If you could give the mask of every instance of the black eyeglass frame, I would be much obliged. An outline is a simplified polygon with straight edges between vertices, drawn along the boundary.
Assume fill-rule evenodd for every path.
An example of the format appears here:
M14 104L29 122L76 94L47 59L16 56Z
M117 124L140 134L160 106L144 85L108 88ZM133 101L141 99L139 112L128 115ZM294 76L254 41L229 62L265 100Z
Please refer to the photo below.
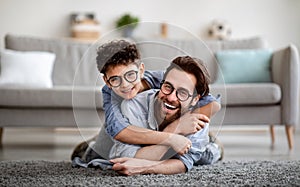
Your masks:
M183 88L175 89L174 87L171 83L167 82L164 81L166 80L162 80L162 82L160 84L160 90L161 90L163 94L168 95L172 94L174 91L175 90L176 90L176 97L177 97L179 101L183 102L188 100L190 97L194 97L197 96L196 90L195 89L194 94L190 94L188 90ZM180 90L182 90L186 91L188 97L185 99L183 99L179 98L178 94ZM167 84L170 85L171 89L170 93L165 93L162 89L163 84Z
M110 85L111 86L115 88L120 86L121 85L123 80L122 78L123 76L125 80L130 83L135 82L138 78L138 71L134 70L131 70L127 72L122 76L114 76L110 77L107 81ZM128 75L130 73L131 73L134 72L136 77L135 78L134 80L127 80L129 79L125 76ZM119 84L117 85L113 85L111 82L111 80L114 78L118 78L119 82Z

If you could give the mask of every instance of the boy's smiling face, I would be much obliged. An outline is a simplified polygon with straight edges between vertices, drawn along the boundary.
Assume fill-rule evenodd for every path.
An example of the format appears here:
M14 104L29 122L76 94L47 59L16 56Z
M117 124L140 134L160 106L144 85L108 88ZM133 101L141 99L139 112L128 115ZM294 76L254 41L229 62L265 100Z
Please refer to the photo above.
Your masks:
M103 78L106 83L116 94L125 99L130 99L136 96L138 93L142 88L141 77L143 77L144 69L144 64L140 64L139 67L135 64L131 64L127 65L118 65L114 67L108 69L108 70ZM124 77L125 74L131 71L137 71L137 76L136 80L132 82L128 82ZM108 80L109 80L113 77L120 77L121 79L121 83L118 87L113 87L109 84Z

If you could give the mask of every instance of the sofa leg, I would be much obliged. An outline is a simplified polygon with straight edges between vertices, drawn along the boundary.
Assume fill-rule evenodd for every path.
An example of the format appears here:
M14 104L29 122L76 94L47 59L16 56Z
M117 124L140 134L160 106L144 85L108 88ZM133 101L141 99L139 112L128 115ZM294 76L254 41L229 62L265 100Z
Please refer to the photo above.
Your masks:
M289 149L291 150L293 149L294 139L294 126L288 125L286 125L285 128L288 141Z
M275 134L274 125L270 125L270 129L271 141L271 146L273 149L275 142Z
M0 146L2 146L2 141L3 133L4 129L2 128L0 128Z

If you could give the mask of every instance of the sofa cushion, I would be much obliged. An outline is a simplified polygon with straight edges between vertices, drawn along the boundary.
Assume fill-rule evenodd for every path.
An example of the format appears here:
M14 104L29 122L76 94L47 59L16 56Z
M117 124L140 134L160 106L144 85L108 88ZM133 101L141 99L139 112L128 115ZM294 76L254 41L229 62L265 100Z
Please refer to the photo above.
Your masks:
M57 54L52 75L53 85L72 85L75 80L75 85L86 86L103 85L102 79L98 79L99 75L96 65L96 49L97 45L93 45L89 43L85 43L68 39L58 38L43 38L26 36L12 35L10 34L5 36L5 48L8 49L22 51L45 51Z
M16 88L8 87L0 87L0 106L10 107L39 108L75 108L102 108L103 103L102 98L101 88L97 87L82 87L62 86L56 86L52 88L30 88L14 87Z
M230 40L226 40L222 41L222 50L235 49L265 49L269 47L267 41L264 39L260 37L253 37L249 38L240 39Z
M184 40L180 39L156 38L137 38L139 37L133 39L136 42L137 46L141 53L142 60L145 64L146 69L151 70L165 70L173 59L178 56L183 56L188 55L202 59L206 65L211 76L211 80L215 80L216 70L217 65L216 60L213 54L212 49L217 51L221 49L221 43L218 41L203 42L203 41L197 38L185 39Z
M268 49L257 49L253 50L231 50L217 51L216 56L220 67L220 71L218 74L217 83L223 82L223 78L226 83L240 83L267 82L271 82L271 66L272 50Z
M241 106L254 105L252 106L261 105L266 105L270 104L270 105L279 103L281 100L282 95L281 94L281 90L279 85L274 83L249 83L247 84L226 84L225 86L220 84L214 84L210 85L211 91L213 95L221 94L221 103L224 107L225 103L228 106Z
M55 54L47 52L34 51L26 52L10 50L1 50L1 66L0 85L7 85L16 86L21 85L31 87L41 87L50 88L53 86L52 79L52 74L53 66L55 58Z

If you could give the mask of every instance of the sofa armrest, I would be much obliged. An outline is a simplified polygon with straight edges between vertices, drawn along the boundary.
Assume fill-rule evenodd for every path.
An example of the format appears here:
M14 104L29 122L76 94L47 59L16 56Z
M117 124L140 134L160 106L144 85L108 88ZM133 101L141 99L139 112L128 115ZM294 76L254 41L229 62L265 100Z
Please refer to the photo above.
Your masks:
M298 122L299 109L300 105L299 100L299 55L296 46L291 44L287 47L283 49L274 52L272 59L272 77L274 82L280 85L282 92L282 99L281 103L282 111L281 113L282 123L286 125L291 125L295 126Z

